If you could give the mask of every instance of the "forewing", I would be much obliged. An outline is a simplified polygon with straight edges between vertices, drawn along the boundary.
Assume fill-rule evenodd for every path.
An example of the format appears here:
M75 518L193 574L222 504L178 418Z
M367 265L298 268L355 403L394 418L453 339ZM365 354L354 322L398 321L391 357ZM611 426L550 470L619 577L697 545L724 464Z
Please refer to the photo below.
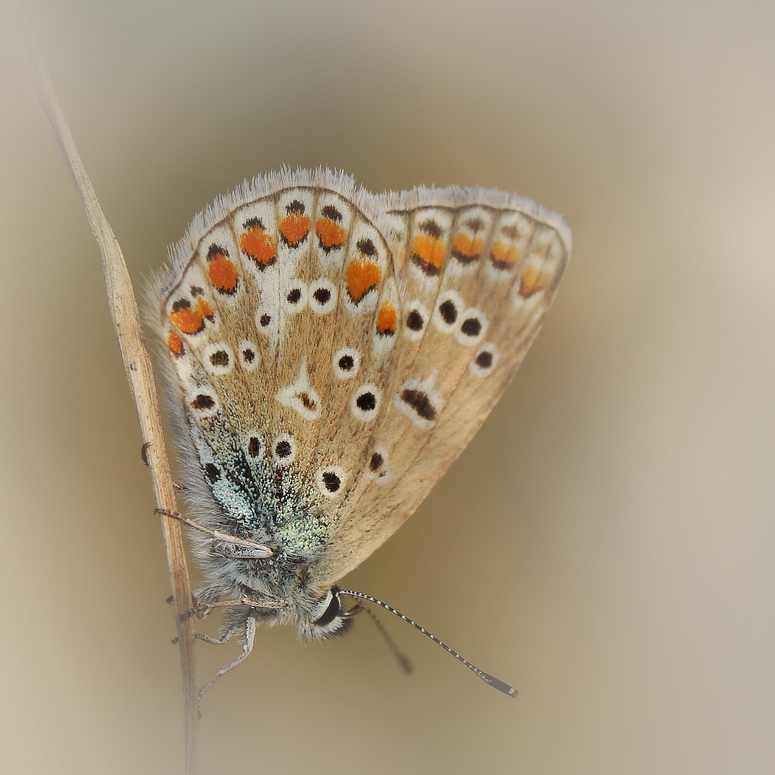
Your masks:
M268 544L288 556L308 560L321 554L350 504L374 426L389 397L400 301L392 257L385 239L364 209L372 198L356 191L351 179L328 173L298 173L279 179L264 179L219 203L216 214L206 213L185 246L179 248L173 269L162 290L161 325L166 335L182 399L182 416L193 443L188 467L195 485L202 477L218 505L216 515L198 515L212 526Z

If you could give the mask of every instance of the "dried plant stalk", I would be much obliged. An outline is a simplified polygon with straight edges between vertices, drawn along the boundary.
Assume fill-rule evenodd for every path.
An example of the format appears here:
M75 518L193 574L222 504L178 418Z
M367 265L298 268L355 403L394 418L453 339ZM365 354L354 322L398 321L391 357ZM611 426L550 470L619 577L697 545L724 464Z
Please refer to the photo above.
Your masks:
M197 736L198 718L194 650L194 627L191 615L192 600L181 526L178 520L164 514L177 511L175 493L165 446L158 399L150 358L146 347L131 281L120 246L101 208L89 178L85 170L42 59L30 36L26 37L20 57L34 94L53 132L64 162L74 181L82 199L91 228L100 248L111 314L117 336L126 373L137 412L157 505L160 511L172 588L183 682L185 737L185 772L189 775L197 775Z

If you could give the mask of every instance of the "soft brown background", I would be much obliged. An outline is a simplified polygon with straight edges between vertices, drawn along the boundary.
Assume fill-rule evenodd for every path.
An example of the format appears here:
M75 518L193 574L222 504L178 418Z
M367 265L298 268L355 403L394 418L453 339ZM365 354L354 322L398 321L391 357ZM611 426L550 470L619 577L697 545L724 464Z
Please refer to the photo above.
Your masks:
M82 155L139 285L159 265L196 210L244 178L283 165L343 167L371 190L454 183L511 189L564 213L574 232L574 257L549 320L516 380L468 450L401 532L346 581L395 604L475 661L521 689L516 702L498 695L397 619L385 623L416 664L416 674L404 677L367 619L344 641L302 647L292 631L261 630L253 657L207 696L202 731L203 772L695 774L775 772L775 533L773 485L775 357L775 7L771 2L563 1L231 2L36 0L27 6ZM5 773L177 773L182 765L179 678L164 554L134 417L107 312L97 250L47 131L10 60L2 56L0 118L2 530L0 534L0 770ZM206 679L238 649L199 646L201 680Z

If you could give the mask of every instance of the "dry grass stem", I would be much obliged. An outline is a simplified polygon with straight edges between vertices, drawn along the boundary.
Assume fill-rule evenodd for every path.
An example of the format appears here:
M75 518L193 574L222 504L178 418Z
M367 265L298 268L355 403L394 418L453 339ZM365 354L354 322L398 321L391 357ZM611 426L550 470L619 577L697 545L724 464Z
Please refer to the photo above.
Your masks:
M29 38L22 53L26 72L37 100L45 115L58 143L60 152L81 196L91 228L100 248L111 314L118 339L125 370L137 411L147 460L163 530L172 587L182 674L185 721L185 762L187 775L197 775L197 699L194 652L194 624L190 612L192 608L191 592L180 521L166 514L177 511L175 493L164 440L158 399L149 355L145 343L131 281L120 246L102 210L80 157L42 59Z

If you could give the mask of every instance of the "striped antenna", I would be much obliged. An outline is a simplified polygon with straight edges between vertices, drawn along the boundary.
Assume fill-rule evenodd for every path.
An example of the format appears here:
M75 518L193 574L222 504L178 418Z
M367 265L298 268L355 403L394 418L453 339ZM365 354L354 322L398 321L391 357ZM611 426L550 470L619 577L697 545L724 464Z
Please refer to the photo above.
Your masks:
M511 697L516 697L518 692L515 688L478 668L453 649L401 612L380 600L373 597L356 591L340 589L339 594L349 596L376 604L395 615L421 632L461 662L486 683L501 692Z

